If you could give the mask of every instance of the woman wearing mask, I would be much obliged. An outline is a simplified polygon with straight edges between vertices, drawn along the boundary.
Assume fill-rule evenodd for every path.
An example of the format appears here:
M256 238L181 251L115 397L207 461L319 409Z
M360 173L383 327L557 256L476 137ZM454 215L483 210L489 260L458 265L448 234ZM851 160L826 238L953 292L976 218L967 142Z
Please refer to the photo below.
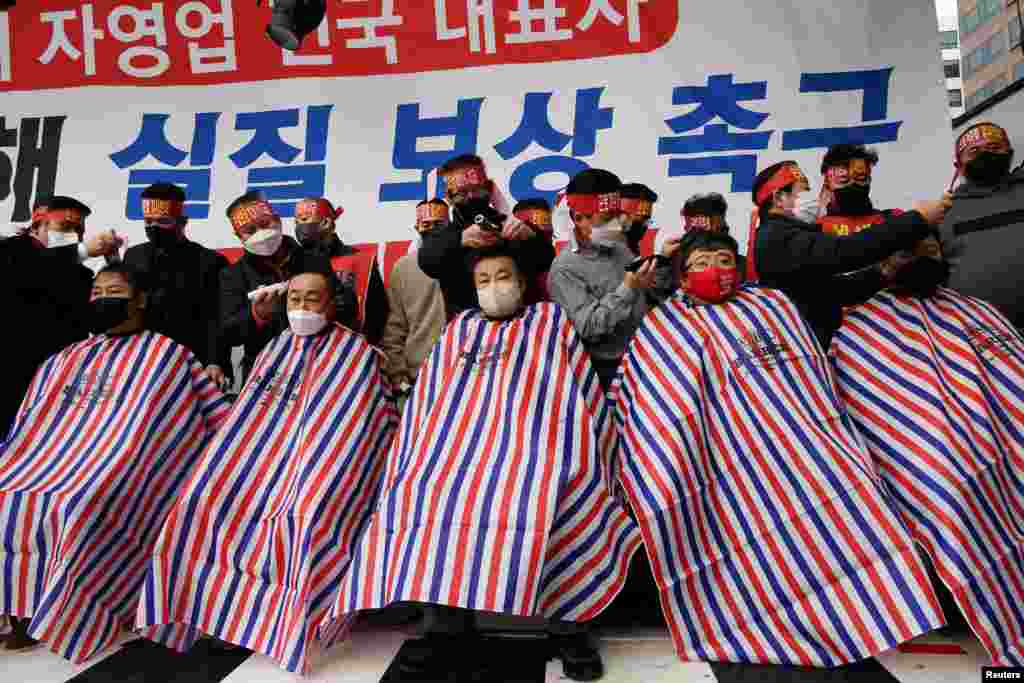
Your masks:
M221 271L220 284L220 335L222 347L231 348L244 345L245 352L242 362L243 380L247 375L255 359L267 344L289 326L281 300L285 284L293 275L306 270L330 270L330 261L326 256L304 252L292 237L283 235L281 219L260 192L250 192L233 201L226 212L233 229L246 251L239 261Z
M751 252L760 283L783 290L797 305L814 330L820 342L826 347L841 321L842 307L863 302L885 286L879 269L868 270L853 279L842 274L874 266L898 251L909 249L929 235L942 220L949 201L945 200L914 202L913 210L849 236L839 237L826 233L814 222L818 213L810 208L818 203L808 201L810 193L806 177L794 160L774 164L757 175L752 195L758 212L759 223Z
M472 610L547 618L553 649L563 660L566 675L573 680L594 680L602 674L601 659L579 624L597 616L618 592L631 556L641 542L634 523L610 492L611 426L592 367L565 313L553 303L523 304L527 280L510 246L497 246L475 252L470 265L480 309L463 312L449 324L423 367L404 411L398 437L389 454L388 480L379 505L352 563L359 573L344 582L330 618L405 601L431 604L435 613L434 626L426 638L403 648L399 666L434 681L455 667L496 668L480 680L502 680L507 662L487 658L474 630ZM572 558L588 558L585 571Z

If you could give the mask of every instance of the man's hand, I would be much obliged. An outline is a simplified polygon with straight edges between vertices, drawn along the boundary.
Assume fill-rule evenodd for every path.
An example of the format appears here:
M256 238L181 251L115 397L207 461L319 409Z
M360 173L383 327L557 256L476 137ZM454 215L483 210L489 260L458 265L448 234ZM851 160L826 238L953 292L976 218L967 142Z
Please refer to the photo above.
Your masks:
M124 242L123 238L119 237L111 230L106 230L90 236L85 240L86 251L90 257L107 256L117 253Z
M946 211L952 206L952 202L951 198L947 196L940 200L916 201L912 203L912 210L919 212L930 225L940 225L944 219Z
M256 294L252 301L253 310L256 316L263 320L270 320L273 316L276 304L276 301L282 290L274 289L263 291Z
M667 240L662 246L661 251L661 255L670 258L674 258L679 251L684 237L682 236Z
M882 275L885 280L890 280L904 267L915 259L913 252L909 251L900 251L895 253L886 259L879 265L879 269Z
M217 365L210 365L205 368L205 374L218 388L223 389L226 387L228 381L226 376L222 369Z
M526 240L532 238L535 234L534 230L526 223L513 216L505 221L501 235L505 239L511 241L517 241Z
M624 279L624 283L627 288L638 290L644 290L651 289L655 284L656 275L655 260L652 259L643 264L636 272L626 272Z
M498 241L499 237L496 233L485 230L476 224L462 231L462 245L467 248L476 249L493 246Z

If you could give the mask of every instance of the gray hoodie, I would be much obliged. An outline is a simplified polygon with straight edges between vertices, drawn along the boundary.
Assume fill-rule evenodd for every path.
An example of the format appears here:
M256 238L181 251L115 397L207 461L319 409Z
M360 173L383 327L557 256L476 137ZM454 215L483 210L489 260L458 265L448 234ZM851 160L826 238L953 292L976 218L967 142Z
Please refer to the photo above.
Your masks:
M949 287L963 294L990 302L1009 318L1016 327L1024 329L1024 166L1018 168L996 187L986 187L966 182L956 190L952 208L948 211L940 228L940 237L945 257L950 265Z

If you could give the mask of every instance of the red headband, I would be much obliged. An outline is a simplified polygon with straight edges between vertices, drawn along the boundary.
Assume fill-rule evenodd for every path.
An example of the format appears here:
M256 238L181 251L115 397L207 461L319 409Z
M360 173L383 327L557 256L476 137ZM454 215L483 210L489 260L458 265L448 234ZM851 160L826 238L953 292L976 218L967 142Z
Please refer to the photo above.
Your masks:
M521 221L525 222L538 227L548 228L552 226L551 212L541 208L532 208L530 209L523 209L514 213L514 216Z
M963 152L971 148L983 146L989 143L1001 143L1009 145L1009 140L1005 131L1000 127L988 122L982 122L965 131L958 139L956 147L956 151L957 161Z
M337 219L344 213L344 209L339 206L336 210L329 201L323 198L317 198L315 199L304 199L297 203L294 212L296 222L312 222L321 220L325 218Z
M144 218L160 218L169 217L174 218L181 217L184 212L184 203L180 201L166 199L148 198L142 198L142 210Z
M235 208L231 213L230 220L233 228L237 231L245 226L259 221L266 217L274 218L276 215L270 203L264 200L259 200L247 203Z
M33 210L31 218L31 223L35 223L42 220L46 219L50 210L45 206L41 206Z
M805 179L805 177L797 166L786 164L779 169L762 186L758 191L756 195L756 202L759 207L778 190Z
M617 191L603 194L567 194L565 198L569 206L578 213L589 215L604 213L618 213L621 209L621 194Z
M45 218L48 220L72 223L81 226L84 222L84 217L81 211L74 209L52 209L46 211Z
M432 202L430 202L416 207L416 221L446 219L449 218L448 206L442 205Z
M447 188L449 192L458 192L468 188L483 186L488 180L486 172L482 166L469 166L457 169L451 171L444 176Z
M688 232L694 230L711 230L711 218L706 215L683 216L683 218L684 226L684 230Z
M638 198L621 198L620 202L621 208L623 212L632 216L650 216L653 212L653 202Z

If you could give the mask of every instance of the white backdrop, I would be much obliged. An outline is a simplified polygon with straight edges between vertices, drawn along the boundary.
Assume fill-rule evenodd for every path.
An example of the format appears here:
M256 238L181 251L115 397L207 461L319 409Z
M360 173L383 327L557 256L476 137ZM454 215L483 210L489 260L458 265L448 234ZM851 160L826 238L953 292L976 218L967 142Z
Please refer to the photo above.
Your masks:
M672 105L673 86L704 86L711 75L732 74L736 83L767 82L767 98L738 104L769 116L755 131L729 127L730 134L773 131L766 150L756 152L758 169L785 158L796 158L816 185L823 148L790 153L782 151L783 130L861 124L862 92L799 93L801 73L893 68L884 122L902 121L898 141L876 145L882 160L875 173L874 197L879 207L906 207L913 198L939 197L950 177L951 137L932 0L863 0L816 7L803 1L719 0L715 2L679 0L679 25L669 43L651 53L536 64L508 64L409 74L280 80L207 86L98 86L6 93L2 95L8 127L20 117L66 115L55 191L77 196L93 207L90 228L115 227L133 243L144 238L141 222L125 219L128 171L117 168L108 156L128 146L138 134L143 113L168 113L167 140L188 151L196 112L220 112L209 219L191 221L190 236L211 247L238 246L223 215L227 204L246 188L246 172L226 159L251 138L251 132L234 130L236 113L332 104L324 195L346 207L338 228L347 242L375 242L410 239L414 201L378 202L380 183L419 179L420 172L392 168L397 105L419 102L423 117L454 115L458 98L483 98L476 151L486 159L491 175L506 185L511 172L524 161L552 154L535 143L510 161L503 161L492 147L517 129L527 92L552 92L550 118L553 128L572 133L577 89L604 87L600 106L615 108L612 128L598 131L596 153L583 159L589 166L609 168L626 180L646 182L662 196L654 216L659 227L677 230L679 205L693 192L722 191L730 202L730 224L743 245L751 206L749 192L730 193L730 176L669 177L669 156L658 155L658 138L673 135L665 120L696 109L694 105ZM304 119L297 128L283 128L282 138L302 150ZM568 179L562 174L542 178L545 189L560 189ZM451 138L419 141L422 149L451 147ZM11 217L14 193L0 204L0 216ZM151 157L132 168L161 168ZM709 152L692 156L729 155Z

